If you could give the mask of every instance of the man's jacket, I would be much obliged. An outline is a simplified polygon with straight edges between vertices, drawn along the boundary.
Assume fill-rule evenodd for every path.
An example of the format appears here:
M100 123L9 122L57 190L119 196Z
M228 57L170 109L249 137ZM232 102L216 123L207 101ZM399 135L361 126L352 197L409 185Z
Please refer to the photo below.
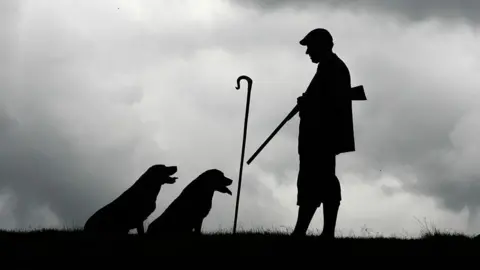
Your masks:
M350 74L348 68L345 64L334 52L328 59L319 63L316 73L309 86L298 103L300 120L298 150L300 155L305 154L321 154L329 152L334 154L338 154L346 152L355 151L352 106L352 101L348 94L351 88Z

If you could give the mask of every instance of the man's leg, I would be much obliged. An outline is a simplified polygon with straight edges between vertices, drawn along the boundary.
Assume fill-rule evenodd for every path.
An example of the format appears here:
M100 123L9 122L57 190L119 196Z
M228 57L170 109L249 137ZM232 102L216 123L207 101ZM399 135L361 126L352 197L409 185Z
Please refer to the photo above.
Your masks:
M328 238L334 238L336 224L341 198L341 190L340 183L336 175L336 158L334 154L325 159L325 164L328 171L329 177L325 180L327 184L325 187L327 192L324 197L323 208L324 225L323 227L322 236Z
M339 207L341 202L337 201L339 202L325 202L323 205L324 227L323 226L322 236L328 238L334 238L336 224Z
M313 179L312 170L311 160L305 159L304 156L300 156L300 168L298 177L297 182L297 196L298 214L296 224L292 235L299 236L305 236L311 221L315 213L318 206L314 204L313 198L315 187Z
M309 226L309 225L316 211L317 207L315 206L299 206L297 221L293 232L292 235L301 236L305 236Z

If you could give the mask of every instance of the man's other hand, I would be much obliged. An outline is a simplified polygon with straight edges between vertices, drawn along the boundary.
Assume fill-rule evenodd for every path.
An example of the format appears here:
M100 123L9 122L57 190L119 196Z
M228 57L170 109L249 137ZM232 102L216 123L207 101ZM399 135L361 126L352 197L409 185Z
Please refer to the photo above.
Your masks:
M297 100L297 104L300 108L303 103L304 103L305 97L302 93L302 96L298 97Z
M302 115L302 112L304 108L305 100L305 96L303 93L302 96L298 97L297 100L297 104L299 111L299 117L303 116Z

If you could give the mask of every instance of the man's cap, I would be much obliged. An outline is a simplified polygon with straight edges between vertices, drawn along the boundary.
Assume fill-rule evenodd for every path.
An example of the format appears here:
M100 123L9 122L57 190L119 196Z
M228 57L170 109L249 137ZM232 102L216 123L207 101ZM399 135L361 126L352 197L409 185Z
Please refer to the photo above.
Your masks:
M329 31L323 28L316 28L308 33L299 43L303 46L305 46L315 44L329 44L333 45L333 38Z

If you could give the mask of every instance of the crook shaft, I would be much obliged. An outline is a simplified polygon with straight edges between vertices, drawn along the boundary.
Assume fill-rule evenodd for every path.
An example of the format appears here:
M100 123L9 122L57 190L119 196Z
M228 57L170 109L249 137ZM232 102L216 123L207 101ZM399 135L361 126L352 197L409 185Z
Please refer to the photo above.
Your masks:
M236 89L239 90L240 88L240 82L242 79L246 80L248 84L247 101L245 115L245 116L243 139L241 157L239 174L237 194L235 210L234 224L233 228L233 232L235 235L236 231L236 228L238 215L238 211L240 195L242 178L243 166L245 150L246 141L247 133L247 129L249 110L250 98L252 83L252 79L246 75L242 75L237 78L237 84Z

